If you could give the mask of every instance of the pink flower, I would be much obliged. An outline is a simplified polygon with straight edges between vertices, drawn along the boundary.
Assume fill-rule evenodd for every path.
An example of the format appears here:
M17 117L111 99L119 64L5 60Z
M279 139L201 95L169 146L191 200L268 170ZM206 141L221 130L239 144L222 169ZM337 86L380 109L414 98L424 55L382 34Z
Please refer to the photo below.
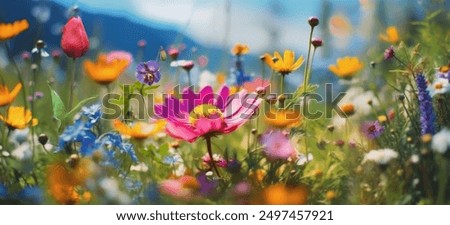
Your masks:
M283 132L279 130L271 131L262 135L261 139L261 143L264 145L263 152L268 159L272 161L277 160L286 160L290 157L296 157L296 151L289 139L287 135L283 134Z
M198 94L189 88L187 88L183 91L181 100L172 96L166 97L163 105L155 105L155 114L167 119L166 131L171 137L188 141L193 142L200 137L204 137L209 138L216 135L231 133L245 123L254 113L258 107L261 101L256 94L250 94L243 90L233 95L229 95L230 91L227 86L222 87L218 94L214 94L213 90L211 86L205 86Z
M264 79L258 77L252 81L246 82L243 84L243 88L249 92L258 92L262 91L267 92L267 90L270 86L270 81L266 80L262 80Z
M106 57L107 62L110 63L114 61L115 60L126 60L128 63L129 66L133 61L133 57L131 53L124 51L112 51L108 53Z
M221 155L217 154L213 154L213 159L215 164L219 167L226 168L227 166L227 162ZM202 157L203 164L204 162L207 165L211 165L211 158L208 153Z
M177 60L179 53L180 53L178 48L172 47L170 48L169 48L167 52L169 56L170 56L172 60Z
M161 182L159 189L162 194L172 197L176 199L185 200L189 200L193 198L200 187L200 185L195 177L189 176L183 176L177 179L169 179Z
M67 55L72 58L78 58L84 55L88 51L89 47L89 42L88 37L81 19L80 17L73 17L69 19L69 20L63 28L62 30L61 47L65 53Z

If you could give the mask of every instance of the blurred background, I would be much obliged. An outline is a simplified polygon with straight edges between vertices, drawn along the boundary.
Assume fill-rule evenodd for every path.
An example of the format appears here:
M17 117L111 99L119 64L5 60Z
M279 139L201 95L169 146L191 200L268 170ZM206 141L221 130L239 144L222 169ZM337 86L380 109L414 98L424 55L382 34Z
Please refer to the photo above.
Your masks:
M125 50L137 57L138 48L137 42L144 39L148 44L138 60L149 60L155 58L160 47L176 46L182 49L179 59L203 60L200 67L196 67L194 73L200 73L203 67L214 73L222 71L227 73L233 65L233 59L229 49L236 43L244 43L250 46L250 55L245 57L246 70L257 74L260 70L259 56L266 52L281 51L285 49L294 49L298 55L307 55L307 41L310 28L307 22L308 17L315 16L320 17L320 24L315 31L314 37L323 38L324 46L317 51L313 73L321 75L313 77L313 82L333 82L338 80L328 71L328 65L334 63L338 57L348 55L362 57L363 62L378 50L388 47L389 43L380 46L379 35L389 26L396 26L403 41L408 41L408 36L415 34L411 21L423 20L427 13L441 8L448 12L449 6L448 1L442 0L330 0L302 1L252 0L248 1L232 0L114 0L3 0L0 4L0 22L10 22L24 17L30 21L30 28L10 42L15 55L19 56L22 52L31 51L36 40L41 39L45 41L49 52L59 48L61 29L74 10L81 16L90 37L90 50L87 57L94 57L100 52L115 50ZM287 79L289 83L298 85L301 80L303 71L299 70ZM0 67L7 66L7 56L2 48L0 54Z

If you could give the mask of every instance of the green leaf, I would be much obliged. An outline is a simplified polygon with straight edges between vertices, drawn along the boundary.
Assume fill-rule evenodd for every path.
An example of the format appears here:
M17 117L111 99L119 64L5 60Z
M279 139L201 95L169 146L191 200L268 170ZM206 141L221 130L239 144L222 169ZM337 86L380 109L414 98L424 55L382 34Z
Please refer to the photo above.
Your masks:
M97 96L92 96L94 97L90 97L83 100L78 103L71 111L66 114L65 115L64 119L73 118L73 117L81 108L82 107L84 106L89 102L93 100L97 99Z
M158 151L159 155L163 156L164 157L168 155L169 155L169 145L170 144L166 143L162 145L161 145Z
M60 126L62 121L63 121L66 114L66 109L64 104L57 92L49 86L49 87L51 94L52 103L53 113L54 118L58 121L58 127Z

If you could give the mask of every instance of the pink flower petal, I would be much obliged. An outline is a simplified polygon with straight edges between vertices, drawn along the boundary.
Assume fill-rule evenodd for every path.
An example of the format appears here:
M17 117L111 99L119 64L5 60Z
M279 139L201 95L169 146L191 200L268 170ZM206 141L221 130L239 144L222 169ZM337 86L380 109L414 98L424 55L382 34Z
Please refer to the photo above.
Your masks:
M192 143L196 140L199 136L193 127L188 126L184 124L169 122L168 122L166 126L166 132L172 137L179 139L185 140Z

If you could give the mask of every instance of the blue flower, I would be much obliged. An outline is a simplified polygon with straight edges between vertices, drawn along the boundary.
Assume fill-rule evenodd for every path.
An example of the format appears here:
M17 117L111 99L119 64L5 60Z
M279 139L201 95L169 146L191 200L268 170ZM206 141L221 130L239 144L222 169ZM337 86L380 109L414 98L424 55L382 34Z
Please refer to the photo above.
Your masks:
M161 199L161 195L159 190L159 186L156 184L149 184L145 192L145 197L152 203L158 203Z
M423 135L428 134L434 134L435 132L435 123L436 117L433 108L432 100L428 90L427 89L427 83L423 74L419 74L416 76L416 80L418 92L418 97L420 113L421 130L421 134Z
M156 61L150 61L146 62L140 63L137 65L136 72L136 78L142 83L148 85L159 82L159 81L161 77L159 65Z
M116 164L116 156L115 149L118 149L120 154L128 154L134 163L138 162L138 160L132 144L123 142L123 141L120 135L116 133L107 133L103 135L96 141L98 148L102 148L106 153L107 157L115 163L112 164Z
M101 106L101 104L95 104L88 107L83 107L80 112L83 117L84 115L87 119L87 123L86 124L89 128L96 124L100 119L102 115Z
M249 76L244 72L243 63L242 59L240 55L236 55L235 68L235 69L233 72L235 76L236 82L236 83L238 86L242 86L245 82L251 81L251 76Z
M163 163L170 165L174 165L182 162L182 160L180 156L181 155L175 154L174 155L170 155L165 157L164 156Z
M43 202L43 198L44 199L42 190L39 187L35 186L31 186L29 187L25 187L22 191L18 193L18 198L22 201L28 204L39 204Z
M8 191L6 186L0 183L0 199L6 199L8 196Z

